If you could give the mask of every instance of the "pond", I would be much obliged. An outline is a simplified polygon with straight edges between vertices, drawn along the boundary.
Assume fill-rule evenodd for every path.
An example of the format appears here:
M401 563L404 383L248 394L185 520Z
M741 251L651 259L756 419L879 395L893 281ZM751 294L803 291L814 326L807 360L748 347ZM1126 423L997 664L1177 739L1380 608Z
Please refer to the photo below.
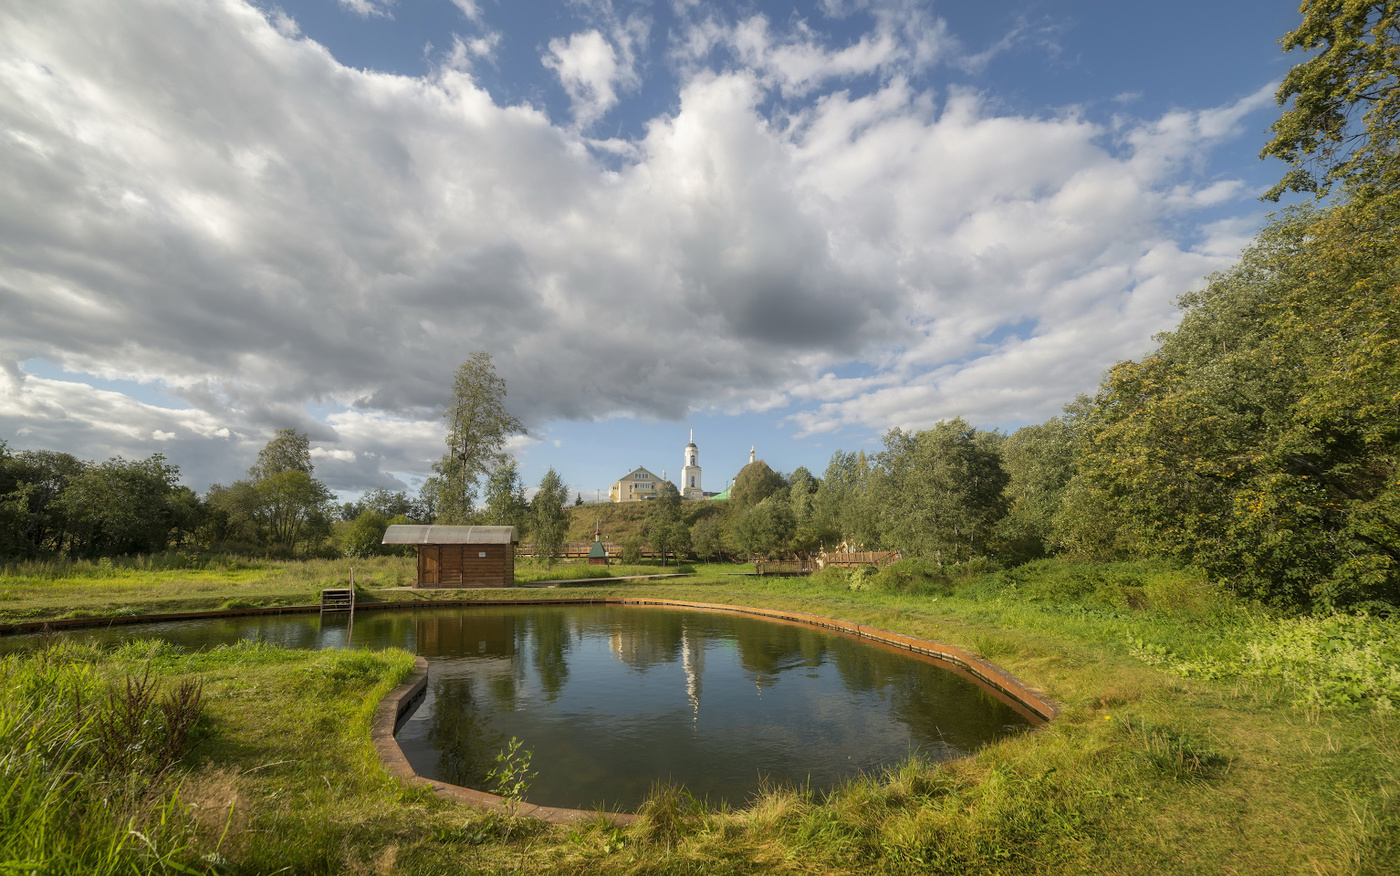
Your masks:
M840 634L733 613L606 605L514 605L447 609L358 612L352 625L345 616L298 614L209 619L71 633L104 641L156 636L191 649L252 638L294 648L399 646L430 659L430 674L424 700L398 732L399 744L417 773L456 785L491 790L487 775L513 736L532 753L531 803L570 808L633 809L658 779L681 783L698 798L740 806L768 783L787 783L825 790L861 773L877 773L915 754L931 760L948 760L1031 726L1030 715L1003 695L928 659Z

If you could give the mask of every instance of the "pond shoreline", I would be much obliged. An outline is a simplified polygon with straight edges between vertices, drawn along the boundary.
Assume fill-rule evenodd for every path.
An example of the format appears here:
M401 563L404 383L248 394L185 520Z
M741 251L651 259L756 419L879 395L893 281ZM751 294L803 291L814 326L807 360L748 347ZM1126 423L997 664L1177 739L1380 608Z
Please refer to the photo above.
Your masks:
M971 676L1014 700L1037 723L1050 722L1062 709L1043 692L981 656L953 646L858 623L797 612L722 603L706 603L655 597L544 597L543 598L404 600L357 603L355 611L395 610L425 608L460 608L470 606L586 605L650 606L747 614L798 625L828 630L930 658ZM298 605L220 609L169 613L25 622L0 626L0 636L41 633L51 631L230 617L320 612L320 605Z

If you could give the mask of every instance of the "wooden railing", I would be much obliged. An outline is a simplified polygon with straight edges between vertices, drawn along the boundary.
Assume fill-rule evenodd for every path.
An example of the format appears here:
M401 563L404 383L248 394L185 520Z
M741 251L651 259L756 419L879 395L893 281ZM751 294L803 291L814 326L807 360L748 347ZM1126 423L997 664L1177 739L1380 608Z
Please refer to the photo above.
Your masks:
M865 565L870 565L880 568L891 564L902 558L901 551L862 551L854 552L824 553L817 558L818 567L834 566L843 567L855 567Z

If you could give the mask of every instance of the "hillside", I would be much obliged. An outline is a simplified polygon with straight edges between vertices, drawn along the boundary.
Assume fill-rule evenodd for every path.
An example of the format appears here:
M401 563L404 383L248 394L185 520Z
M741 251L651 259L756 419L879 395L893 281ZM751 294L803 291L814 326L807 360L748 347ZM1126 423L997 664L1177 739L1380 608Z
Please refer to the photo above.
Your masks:
M631 502L627 503L603 503L566 507L569 518L567 533L565 537L566 541L592 541L596 525L600 528L605 541L619 542L634 535L641 535L653 506L647 502ZM685 501L681 505L683 519L690 527L703 517L724 513L728 503L708 501Z

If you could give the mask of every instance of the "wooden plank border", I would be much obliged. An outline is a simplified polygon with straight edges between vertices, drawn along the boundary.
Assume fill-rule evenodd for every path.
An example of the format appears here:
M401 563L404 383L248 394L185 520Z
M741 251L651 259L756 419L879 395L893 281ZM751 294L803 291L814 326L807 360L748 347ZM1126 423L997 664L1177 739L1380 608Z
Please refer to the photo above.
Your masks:
M833 631L927 659L975 679L1034 723L1043 725L1060 714L1060 706L1041 691L979 655L956 647L862 624L797 612L719 603L706 603L647 597L552 597L517 599L443 599L358 603L359 612L374 610L561 605L609 605L668 608L753 615L774 621ZM381 700L371 724L371 737L381 762L389 773L410 784L426 786L447 799L560 824L603 816L618 824L628 824L637 818L634 814L567 809L512 802L492 794L418 776L407 761L393 735L422 700L428 677L428 661L419 655L409 678ZM27 622L0 626L0 635L63 629L251 615L318 612L319 605L263 607Z
M945 668L975 679L1037 726L1049 722L1060 712L1059 705L1015 676L979 656L948 645L851 622L786 611L721 604L645 598L606 597L597 598L530 600L473 600L467 604L498 606L579 604L670 608L755 615L774 621L819 628L848 635L894 650L911 653L941 664ZM510 802L496 795L418 776L407 762L393 734L421 701L428 674L428 660L419 656L412 676L383 699L377 709L372 734L377 752L386 770L407 783L430 787L434 793L451 800L502 812L537 818L553 824L564 824L602 816L621 826L637 820L635 814L568 809Z

